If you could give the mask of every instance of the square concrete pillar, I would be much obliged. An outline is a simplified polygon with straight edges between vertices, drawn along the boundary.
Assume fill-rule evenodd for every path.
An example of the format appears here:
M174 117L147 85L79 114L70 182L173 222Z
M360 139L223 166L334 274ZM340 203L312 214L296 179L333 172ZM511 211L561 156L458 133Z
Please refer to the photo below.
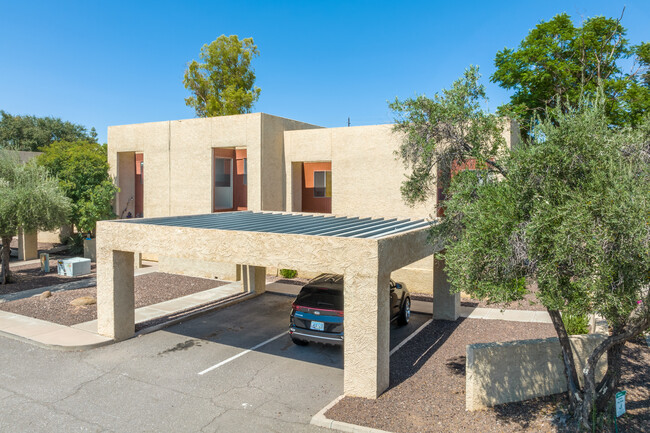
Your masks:
M18 256L19 260L30 260L38 258L38 247L37 232L23 232L23 230L19 230L18 237Z
M345 314L344 367L344 395L375 399L389 387L390 314L389 307L389 275L371 276L362 276L350 274L344 274L344 310Z
M249 293L256 293L260 294L265 292L266 280L266 268L264 267L247 265L241 265L241 278L243 291Z
M134 283L134 252L114 251L98 251L97 264L97 299L98 333L118 341L130 338L135 334Z
M454 321L458 319L460 306L460 293L451 293L451 285L448 280L445 270L445 261L434 258L434 276L433 299L433 319L446 320Z

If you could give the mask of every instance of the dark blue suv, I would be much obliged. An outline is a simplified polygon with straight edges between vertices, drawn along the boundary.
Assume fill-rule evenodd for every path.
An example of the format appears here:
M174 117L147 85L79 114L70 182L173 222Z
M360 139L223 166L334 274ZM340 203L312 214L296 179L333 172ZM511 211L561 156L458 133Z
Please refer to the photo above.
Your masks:
M343 343L343 321L344 317L343 306L343 276L334 274L321 274L303 287L292 306L289 332L294 344L305 345L311 342L315 342L339 345ZM397 320L398 325L405 325L409 322L411 311L410 294L404 285L390 280L390 298L391 320Z

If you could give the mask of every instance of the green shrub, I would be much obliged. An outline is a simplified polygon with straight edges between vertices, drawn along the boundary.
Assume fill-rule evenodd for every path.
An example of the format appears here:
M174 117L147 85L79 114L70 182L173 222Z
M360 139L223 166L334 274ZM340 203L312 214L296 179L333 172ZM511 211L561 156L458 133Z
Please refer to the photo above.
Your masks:
M585 334L589 334L589 319L587 315L576 315L564 314L562 317L566 330L569 335Z
M280 269L279 274L284 278L292 278L296 277L297 273L297 271L296 270L288 269Z

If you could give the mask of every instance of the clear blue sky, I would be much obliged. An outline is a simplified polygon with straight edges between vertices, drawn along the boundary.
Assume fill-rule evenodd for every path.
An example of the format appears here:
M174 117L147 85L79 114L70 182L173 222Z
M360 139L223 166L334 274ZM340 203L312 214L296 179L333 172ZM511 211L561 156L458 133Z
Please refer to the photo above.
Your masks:
M483 1L273 1L79 1L0 1L0 108L13 114L31 114L57 117L97 129L100 141L106 142L106 126L194 117L194 111L183 104L187 93L181 82L187 62L198 57L200 47L223 34L254 38L261 55L253 62L262 94L254 110L330 127L346 125L349 115L353 125L390 123L392 118L385 101L424 93L431 95L448 86L471 64L480 65L492 109L508 100L509 93L488 82L496 52L505 47L515 47L538 22L552 18L556 14L567 11L576 21L596 15L619 16L625 4L624 24L631 42L650 41L650 0Z

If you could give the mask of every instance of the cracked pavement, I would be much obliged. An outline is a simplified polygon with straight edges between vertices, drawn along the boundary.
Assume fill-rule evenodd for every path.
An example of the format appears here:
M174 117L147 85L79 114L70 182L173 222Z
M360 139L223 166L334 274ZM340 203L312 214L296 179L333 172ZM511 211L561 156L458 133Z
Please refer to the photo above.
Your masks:
M327 430L308 425L312 416L343 392L343 357L341 348L319 345L297 346L285 335L200 377L198 372L240 353L287 329L292 298L268 293L255 299L155 332L112 345L83 352L62 352L44 349L0 336L0 431L5 432L232 432L318 432ZM404 338L408 331L400 331L391 336L391 345ZM427 318L414 316L413 330Z

